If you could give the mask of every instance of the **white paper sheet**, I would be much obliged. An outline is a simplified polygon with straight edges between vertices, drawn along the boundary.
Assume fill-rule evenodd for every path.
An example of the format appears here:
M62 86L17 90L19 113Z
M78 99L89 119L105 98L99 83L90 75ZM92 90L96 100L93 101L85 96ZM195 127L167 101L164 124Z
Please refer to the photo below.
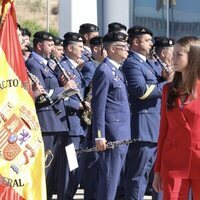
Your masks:
M70 172L77 168L78 168L78 163L76 154L74 145L72 142L71 144L65 147L66 152L69 166Z

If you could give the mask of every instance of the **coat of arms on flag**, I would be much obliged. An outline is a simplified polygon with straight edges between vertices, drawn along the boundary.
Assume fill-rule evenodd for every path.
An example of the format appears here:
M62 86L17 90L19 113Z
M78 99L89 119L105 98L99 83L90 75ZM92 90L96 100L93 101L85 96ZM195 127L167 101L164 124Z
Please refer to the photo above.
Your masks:
M28 164L35 155L41 143L41 141L39 137L34 138L31 131L39 129L39 125L34 115L23 105L19 108L20 112L19 117L14 111L14 106L9 102L3 107L4 114L1 110L0 115L0 158L13 162L10 166L12 170L19 174L21 167L23 170L23 165Z

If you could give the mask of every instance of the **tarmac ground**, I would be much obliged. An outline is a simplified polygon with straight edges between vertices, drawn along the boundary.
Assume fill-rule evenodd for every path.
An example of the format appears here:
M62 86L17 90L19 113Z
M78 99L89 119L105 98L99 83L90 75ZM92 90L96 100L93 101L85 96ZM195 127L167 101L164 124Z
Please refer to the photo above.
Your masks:
M84 190L82 189L78 189L76 195L74 196L74 200L84 200L84 195L83 197L84 193ZM151 200L153 199L149 196L145 196L144 199L145 200ZM52 200L57 200L57 195L53 195L53 196Z

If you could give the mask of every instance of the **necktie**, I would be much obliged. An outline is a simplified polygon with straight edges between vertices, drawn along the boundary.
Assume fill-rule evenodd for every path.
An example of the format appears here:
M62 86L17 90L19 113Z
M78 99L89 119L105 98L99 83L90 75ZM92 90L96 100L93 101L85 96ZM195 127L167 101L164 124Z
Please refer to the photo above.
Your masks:
M122 66L120 66L119 69L122 75L124 80L123 80L126 86L127 86L127 82L126 77L122 69Z

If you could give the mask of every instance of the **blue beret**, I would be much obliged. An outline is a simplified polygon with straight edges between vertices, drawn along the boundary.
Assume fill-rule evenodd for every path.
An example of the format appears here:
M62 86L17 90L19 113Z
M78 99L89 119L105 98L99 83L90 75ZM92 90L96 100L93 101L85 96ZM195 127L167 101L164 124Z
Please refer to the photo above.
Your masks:
M131 36L135 36L139 35L148 34L152 36L153 36L153 34L151 30L146 27L142 26L134 26L128 29L128 35Z
M94 25L95 24L86 23L84 24L82 24L79 29L79 33L82 34L92 32L98 32L99 30L98 26Z
M95 36L97 37L93 37L90 41L90 45L99 45L103 44L103 37L99 36Z
M43 41L47 40L48 41L53 41L53 37L51 33L44 31L40 31L36 32L33 36L34 39L37 39Z
M174 45L175 41L173 39L166 37L154 37L154 42L155 40L154 46L157 47L169 47Z
M126 42L128 38L128 35L124 33L120 32L109 32L111 33L108 33L104 36L103 41L104 43L109 42L115 42L119 41Z
M112 22L114 23L110 23L108 26L108 32L115 32L123 30L126 31L127 29L127 27L126 26L122 24L117 22Z
M67 42L71 41L76 42L83 42L83 36L81 34L74 32L67 32L64 36L64 41Z

